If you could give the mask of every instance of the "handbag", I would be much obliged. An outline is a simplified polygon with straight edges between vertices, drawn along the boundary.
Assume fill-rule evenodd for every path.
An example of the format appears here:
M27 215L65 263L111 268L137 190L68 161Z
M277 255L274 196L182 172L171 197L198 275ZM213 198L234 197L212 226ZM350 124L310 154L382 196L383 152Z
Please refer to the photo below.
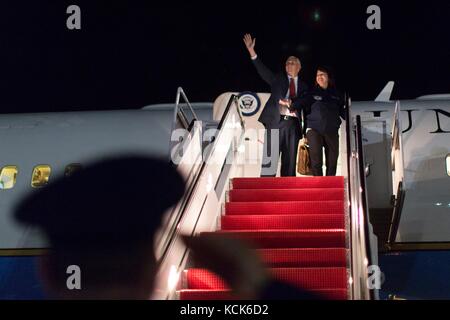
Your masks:
M309 153L309 147L307 144L303 143L299 143L297 161L297 172L302 175L312 175L311 168L310 158Z

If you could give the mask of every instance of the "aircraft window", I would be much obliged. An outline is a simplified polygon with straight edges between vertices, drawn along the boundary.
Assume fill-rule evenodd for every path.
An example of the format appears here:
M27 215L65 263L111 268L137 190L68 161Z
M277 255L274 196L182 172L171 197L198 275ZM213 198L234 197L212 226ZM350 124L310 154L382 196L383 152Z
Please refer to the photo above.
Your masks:
M82 165L81 164L73 163L74 164L69 164L65 169L65 177L69 177L74 173L82 169Z
M450 176L450 155L449 153L446 157L446 165L447 175Z
M35 167L33 171L32 178L31 186L35 188L41 187L47 184L51 173L51 169L50 166L46 165L39 165Z
M12 189L14 186L16 182L16 178L18 173L18 170L16 166L6 166L1 169L0 176L0 189Z

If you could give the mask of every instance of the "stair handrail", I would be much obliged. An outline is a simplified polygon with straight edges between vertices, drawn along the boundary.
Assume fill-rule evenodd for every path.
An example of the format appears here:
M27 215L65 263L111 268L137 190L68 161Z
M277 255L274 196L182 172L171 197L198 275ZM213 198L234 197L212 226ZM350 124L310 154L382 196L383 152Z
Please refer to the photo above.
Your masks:
M392 137L391 161L393 176L393 187L394 193L393 195L394 205L392 217L390 224L387 246L389 247L395 242L401 218L401 214L405 196L403 171L404 171L402 151L402 139L401 135L402 131L400 119L400 102L396 101L395 109L393 117L391 139Z
M176 216L175 222L172 227L176 226L182 218L186 205L189 201L190 196L192 196L193 189L199 178L204 170L205 166L207 162L207 159L202 159L202 163L199 169L194 171L188 178L188 184L186 187L185 196L180 200L181 206L177 215ZM233 102L237 102L237 95L231 95L223 114L218 127L218 132L222 129L224 121L226 118ZM174 227L167 242L172 242L171 237L172 238L175 231ZM243 127L243 119L240 110L239 106L238 106L241 124ZM178 96L179 93L185 94L180 87L176 95ZM180 145L181 148L183 144L190 142L185 139ZM170 215L172 216L177 209L175 207ZM163 253L162 257L165 255ZM166 252L166 249L163 250ZM196 126L192 126L193 128ZM163 246L166 247L166 245Z
M173 121L175 122L176 121L176 117L178 113L178 111L182 111L180 112L184 113L184 111L181 104L180 103L180 98L182 97L187 105L193 116L193 121L199 120L194 110L185 93L182 87L178 87L177 91L176 98L174 113L174 117Z
M364 236L365 252L367 260L364 260L364 264L366 264L366 267L373 265L372 255L372 251L370 243L369 214L367 195L367 190L365 170L364 159L364 153L362 141L362 133L361 116L357 114L356 119L356 128L355 137L357 142L357 146L358 158L357 157L359 174L360 184L360 191L361 207L364 220L363 219ZM370 297L371 301L374 298L374 294L373 290L369 290Z
M355 118L352 117L351 108L351 98L346 95L346 131L347 157L349 210L350 216L349 222L350 236L349 235L350 248L351 282L350 280L352 299L374 299L374 292L369 288L368 277L369 267L373 264L370 234L366 187L366 180L364 168L364 155L362 141L362 133L361 118L358 114Z
M186 213L192 198L195 194L196 186L202 178L209 160L213 155L214 152L210 152L206 157L206 159L202 159L202 163L198 171L188 187L185 194L177 207L173 209L170 215L173 215L170 226L166 225L167 228L170 228L164 240L164 244L161 246L161 253L158 258L161 265L165 261L171 247L176 241L177 236L179 232L178 227L180 223L183 219ZM243 131L245 125L239 104L237 95L232 94L229 99L218 126L218 137L221 131L224 127L225 121L227 118L233 105L236 107L238 117L237 122L233 121L233 125L238 126ZM218 139L213 142L212 150L216 149L218 145ZM220 173L216 181L211 181L213 186L220 180L222 173ZM198 219L200 217L202 210L196 214ZM187 257L187 248L182 258ZM243 138L243 132L241 135L241 141Z
M192 143L194 140L201 146L202 133L202 129L201 125L194 125L199 119L182 87L178 87L177 89L173 114L173 118L170 137L168 155L170 163L177 167L179 163L173 159L176 155L185 151L185 147ZM179 217L174 213L184 206L187 200L183 197L175 208L172 208L171 212L168 215L169 218L165 221L164 220L162 229L168 229L173 228L173 218L177 219ZM188 194L193 187L199 172L199 167L192 166L185 178L186 187L185 194ZM165 238L164 233L161 233L156 236L156 242L160 244L157 252L162 250L160 248L165 248L170 240L170 236ZM183 109L183 105L179 103L181 98L183 99L193 116L192 121L189 121ZM173 135L176 129L182 129L182 135L178 141L173 140ZM203 153L199 151L198 161L203 161ZM182 127L177 126L178 122ZM172 229L169 234L173 233Z
M352 152L352 146L351 137L352 133L351 126L351 112L350 114L351 106L351 99L350 97L346 92L345 97L345 124L347 156L347 182L348 186L347 190L348 202L348 212L351 217L352 211L352 203L351 198L352 183L350 175L351 170ZM353 229L352 218L348 219L349 223L348 230L349 228L350 259L350 270L353 271L353 255L352 251L353 237ZM350 284L350 289L351 297L354 298L355 292L353 281ZM356 278L352 271L352 279Z
M387 242L387 248L390 250L395 242L398 231L401 218L401 214L404 202L405 196L405 192L403 188L403 181L400 181L398 185L397 194L394 200L394 205L393 212L390 224Z
M199 119L187 97L182 87L178 87L177 90L174 108L173 115L173 119L171 129L172 134L177 127L178 122L181 125L182 129L186 130L186 135L182 138L183 142L186 138L188 133L191 132L194 124ZM192 114L193 118L191 121L189 121L184 110L183 109L183 105L179 103L181 98L182 98ZM171 154L173 150L174 144L174 140L173 142L170 136L169 147L169 157L171 160Z

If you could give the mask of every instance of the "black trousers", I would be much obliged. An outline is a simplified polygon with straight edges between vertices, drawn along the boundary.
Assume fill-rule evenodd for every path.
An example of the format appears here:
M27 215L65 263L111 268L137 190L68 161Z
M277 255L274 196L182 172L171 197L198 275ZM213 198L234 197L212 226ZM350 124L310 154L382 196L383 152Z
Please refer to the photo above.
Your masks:
M323 172L322 168L323 164L323 148L325 149L326 167L326 176L336 176L337 163L339 152L339 137L338 132L321 134L313 129L309 129L306 135L308 141L309 147L309 151L311 163L311 169L314 176L323 176Z
M263 161L261 171L261 177L275 177L277 172L279 156L281 152L281 176L296 176L296 166L298 145L301 135L301 127L298 118L291 118L288 120L281 120L278 131L278 142L273 140L276 139L276 132L272 132L272 130L266 128L263 155ZM271 133L275 133L274 137Z

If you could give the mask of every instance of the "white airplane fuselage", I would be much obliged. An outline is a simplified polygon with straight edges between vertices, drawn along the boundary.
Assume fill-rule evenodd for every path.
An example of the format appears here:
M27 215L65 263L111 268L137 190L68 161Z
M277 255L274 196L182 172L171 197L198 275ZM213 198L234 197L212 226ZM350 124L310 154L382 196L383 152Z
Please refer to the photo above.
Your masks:
M67 165L77 163L82 165L92 160L116 153L136 153L168 157L170 136L173 118L173 108L130 110L0 115L0 169L6 166L16 166L19 170L14 188L0 191L0 249L33 248L46 247L41 236L29 230L25 232L12 218L13 207L27 193L33 190L30 183L33 170L37 165L50 165L52 170L50 180L57 176L62 176ZM404 178L406 196L397 240L405 242L438 241L450 241L450 179L446 159L450 151L450 99L424 100L401 100L401 123L403 144ZM370 174L367 180L370 208L384 208L390 206L390 198L393 193L390 160L392 119L395 105L394 101L385 102L367 101L352 103L352 113L361 115L363 124L363 140L365 148L365 161L370 165ZM200 108L200 119L211 120L214 107L210 106ZM117 181L126 181L126 172L117 173Z
M33 248L47 247L44 240L35 230L26 230L15 222L13 216L14 207L26 194L33 191L32 178L34 168L40 165L48 165L51 169L49 182L59 176L63 176L68 166L72 164L79 164L83 165L101 158L117 154L137 154L162 157L168 159L173 116L173 105L152 106L139 110L96 111L22 114L10 114L0 115L0 170L7 166L13 166L17 168L16 182L13 188L7 189L0 188L0 249ZM211 118L212 104L206 103L201 105L196 111L202 117ZM127 183L127 172L117 172L117 182Z

